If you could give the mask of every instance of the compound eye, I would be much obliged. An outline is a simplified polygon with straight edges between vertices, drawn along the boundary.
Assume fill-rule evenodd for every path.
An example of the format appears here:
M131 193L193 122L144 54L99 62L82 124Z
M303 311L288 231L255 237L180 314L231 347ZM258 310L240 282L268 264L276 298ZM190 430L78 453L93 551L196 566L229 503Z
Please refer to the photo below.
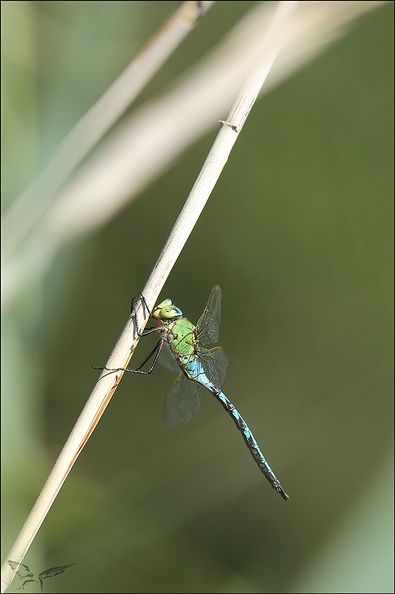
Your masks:
M167 299L162 302L156 307L152 313L152 317L159 320L169 320L177 318L182 316L182 312L179 308L174 305L170 299Z
M172 319L177 318L182 316L182 312L179 308L172 304L173 305L166 306L162 308L161 313L161 318L164 319Z

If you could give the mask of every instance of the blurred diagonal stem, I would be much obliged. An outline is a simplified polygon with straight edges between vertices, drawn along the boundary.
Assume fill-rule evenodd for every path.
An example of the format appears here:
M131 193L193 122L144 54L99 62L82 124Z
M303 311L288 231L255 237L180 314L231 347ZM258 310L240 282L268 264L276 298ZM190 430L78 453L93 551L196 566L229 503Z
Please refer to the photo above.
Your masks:
M138 95L194 27L203 14L209 9L214 2L208 1L198 2L194 0L182 2L162 26L147 42L137 55L91 108L74 126L61 142L48 165L32 184L16 199L4 216L4 232L10 231L4 247L11 252L26 236L49 205L54 192L60 188L70 174L90 151L94 148L105 134L130 106Z

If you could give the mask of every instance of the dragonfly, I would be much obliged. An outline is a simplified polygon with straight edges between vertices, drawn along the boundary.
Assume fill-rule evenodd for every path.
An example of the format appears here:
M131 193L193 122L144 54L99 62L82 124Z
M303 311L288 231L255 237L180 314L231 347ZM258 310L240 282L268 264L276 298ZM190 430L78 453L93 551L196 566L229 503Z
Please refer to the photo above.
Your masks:
M141 333L137 330L140 337L156 332L160 334L160 338L153 349L137 368L94 368L114 372L121 371L149 375L160 358L162 364L179 374L166 397L164 407L164 419L167 424L177 425L190 419L200 410L201 398L199 384L207 389L220 403L231 417L242 436L254 460L265 477L286 502L289 498L264 456L252 432L244 419L222 390L228 365L226 356L222 348L218 346L207 348L209 346L218 343L221 314L222 291L219 285L215 285L210 293L207 304L196 325L189 321L171 299L166 299L157 305L149 315L159 325L147 328ZM141 369L152 359L149 369Z

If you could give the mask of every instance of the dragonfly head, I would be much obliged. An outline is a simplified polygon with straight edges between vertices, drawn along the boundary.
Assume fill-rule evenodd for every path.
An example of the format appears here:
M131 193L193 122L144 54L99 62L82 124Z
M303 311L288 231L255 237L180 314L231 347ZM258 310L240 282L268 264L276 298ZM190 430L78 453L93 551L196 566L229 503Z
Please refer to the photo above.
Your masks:
M174 305L170 299L166 299L156 306L151 314L154 319L158 321L167 320L172 320L183 316L182 312L179 308Z

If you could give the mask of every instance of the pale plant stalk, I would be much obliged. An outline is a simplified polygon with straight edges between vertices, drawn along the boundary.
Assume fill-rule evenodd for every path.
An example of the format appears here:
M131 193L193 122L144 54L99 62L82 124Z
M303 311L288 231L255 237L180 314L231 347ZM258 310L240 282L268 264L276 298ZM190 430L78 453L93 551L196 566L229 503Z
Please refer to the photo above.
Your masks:
M164 247L143 291L144 298L149 310L153 308L159 293L200 215L228 159L230 153L273 64L280 46L273 48L259 69L249 74L228 116L216 138L200 173ZM18 563L22 562L32 542L70 471L101 417L116 389L123 375L122 370L113 375L103 371L55 464L44 486L2 568L2 593L6 590L15 575L14 571L9 565L8 560ZM135 319L130 316L106 364L108 368L126 367L136 347L139 338L136 332L136 319L138 328L144 329L149 315L143 302L139 301L134 311ZM299 2L280 2L273 20L273 25L286 18L288 12L295 9Z

